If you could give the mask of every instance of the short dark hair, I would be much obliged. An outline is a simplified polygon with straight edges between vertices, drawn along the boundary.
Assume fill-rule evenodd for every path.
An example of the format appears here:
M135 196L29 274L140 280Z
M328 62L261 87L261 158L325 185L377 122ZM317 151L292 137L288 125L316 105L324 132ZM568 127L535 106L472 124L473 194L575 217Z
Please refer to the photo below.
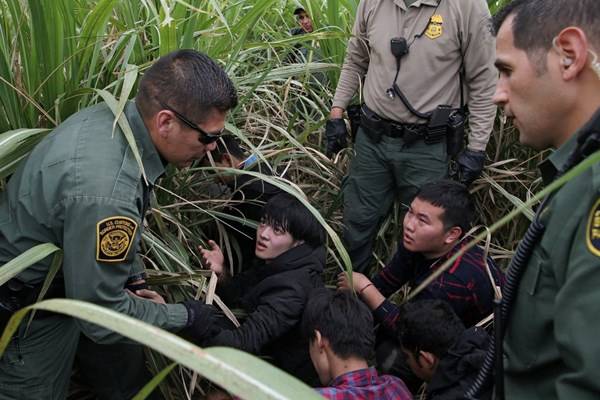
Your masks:
M225 112L237 106L237 94L233 83L222 68L214 61L206 55L195 50L185 49L175 51L159 58L144 74L140 82L138 92L136 96L136 102L143 118L149 118L163 108L159 102L166 104L196 123L202 123L215 110Z
M224 154L230 154L235 157L242 160L246 157L246 152L242 148L239 143L237 139L232 135L223 135L216 142L216 149L211 151L211 155L215 161L220 162Z
M552 46L552 40L563 29L569 26L576 26L584 30L590 41L596 45L600 45L600 2L596 0L514 0L498 11L493 18L493 29L496 36L502 25L509 16L514 16L512 31L514 39L514 46L527 52L530 59L539 73L546 72L545 56Z
M323 227L312 213L295 197L288 193L280 193L269 199L262 211L262 216L261 221L267 224L281 229L289 233L296 240L301 240L312 247L315 248L321 245L325 242L325 231Z
M406 303L401 306L398 321L396 325L400 344L406 351L410 351L417 358L420 351L432 353L438 358L442 357L466 329L462 322L447 302L440 300L417 300Z
M335 354L343 359L347 359L353 356L365 359L371 358L375 341L372 313L367 306L350 291L336 291L325 288L318 288L311 292L303 314L302 323L302 330L305 336L312 342L315 338L315 330L319 331L323 337L329 341L332 350Z
M298 16L302 13L306 13L305 9L301 7L298 7L294 10L293 15Z
M456 226L462 229L463 234L468 231L475 217L475 204L466 186L460 183L450 180L443 180L423 185L417 193L416 198L427 202L444 210L442 217L442 221L446 230Z

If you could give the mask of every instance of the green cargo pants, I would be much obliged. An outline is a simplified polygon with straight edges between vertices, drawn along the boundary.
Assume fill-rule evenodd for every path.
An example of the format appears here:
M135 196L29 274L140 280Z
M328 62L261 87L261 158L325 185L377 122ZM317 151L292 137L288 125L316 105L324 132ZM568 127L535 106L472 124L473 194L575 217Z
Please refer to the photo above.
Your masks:
M24 333L27 323L27 317L22 323L9 345L0 359L0 400L64 400L67 396L71 369L75 355L80 331L75 321L71 318L64 316L53 316L41 319L34 319L25 337Z
M74 364L77 365L82 383L88 386L95 395L96 400L128 400L134 397L152 377L146 366L144 346L137 344L126 343L104 344L95 343L84 335L81 334ZM158 387L146 398L150 400L159 400L163 398Z
M362 127L358 130L354 147L356 153L342 187L344 199L343 221L344 225L344 241L352 261L353 269L358 272L366 272L370 262L374 237L380 224L387 215L395 199L408 206L423 184L445 178L448 172L448 160L445 141L429 145L420 140L406 147L402 138L394 138L382 135L379 143L374 144Z

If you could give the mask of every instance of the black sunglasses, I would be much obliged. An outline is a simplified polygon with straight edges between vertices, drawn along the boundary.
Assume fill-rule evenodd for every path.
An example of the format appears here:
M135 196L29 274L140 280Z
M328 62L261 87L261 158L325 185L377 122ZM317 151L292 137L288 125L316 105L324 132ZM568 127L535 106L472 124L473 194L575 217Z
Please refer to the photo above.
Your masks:
M207 132L201 128L196 124L192 122L180 113L168 105L159 100L157 100L161 107L170 111L173 112L178 119L190 128L200 133L199 138L200 142L207 145L212 143L218 140L221 136L225 128L216 133L211 133Z

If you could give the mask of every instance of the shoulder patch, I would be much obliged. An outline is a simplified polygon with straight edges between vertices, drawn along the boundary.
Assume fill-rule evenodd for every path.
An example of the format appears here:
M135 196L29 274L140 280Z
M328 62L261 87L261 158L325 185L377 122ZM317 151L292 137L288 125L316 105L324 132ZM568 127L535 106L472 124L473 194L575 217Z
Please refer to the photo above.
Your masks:
M435 39L441 36L443 32L442 26L443 24L443 17L439 14L434 14L430 19L429 24L426 30L425 35L431 39Z
M122 216L114 216L102 220L97 223L97 239L96 260L100 262L119 262L124 261L133 242L137 228L137 223L130 218Z
M586 232L586 244L589 251L593 254L600 257L600 197L591 209L589 214Z

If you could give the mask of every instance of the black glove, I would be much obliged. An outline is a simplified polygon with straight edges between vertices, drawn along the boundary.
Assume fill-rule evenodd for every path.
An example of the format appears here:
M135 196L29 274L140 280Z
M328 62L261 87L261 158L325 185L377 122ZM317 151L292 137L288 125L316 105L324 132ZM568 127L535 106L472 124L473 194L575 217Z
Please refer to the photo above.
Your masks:
M335 119L331 119L326 122L326 139L327 143L326 152L326 156L329 157L338 152L347 146L347 130L345 122L342 118L337 118Z
M458 169L459 169L458 174L459 181L467 186L469 186L473 181L479 177L483 169L486 155L485 151L474 151L466 149L458 155L457 159Z
M214 306L202 303L201 301L195 300L189 300L182 303L186 308L188 313L188 320L185 328L181 331L182 335L188 338L195 343L201 343L210 333L218 314L218 313Z

